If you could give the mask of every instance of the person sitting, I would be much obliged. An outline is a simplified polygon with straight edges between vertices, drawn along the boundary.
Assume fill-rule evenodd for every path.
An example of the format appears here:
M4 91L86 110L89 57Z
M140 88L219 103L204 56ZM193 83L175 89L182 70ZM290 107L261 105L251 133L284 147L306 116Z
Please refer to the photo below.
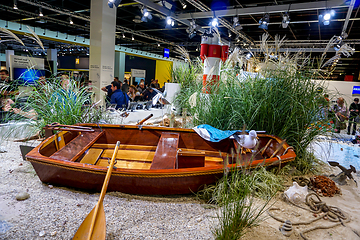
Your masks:
M337 100L337 105L334 105L332 110L335 114L335 133L340 133L340 129L341 130L346 128L345 120L349 119L348 118L347 115L348 111L347 107L345 105L344 98L340 97Z
M101 91L107 92L106 98L105 100L108 106L108 103L110 103L112 92L111 88L111 84L106 86L100 89L103 90ZM114 77L114 81L119 82L120 84L120 90L121 88L122 83L119 81L118 77Z
M352 135L355 135L356 131L356 128L357 124L356 119L359 115L360 106L359 104L359 100L358 98L354 98L354 102L350 104L349 110L350 114L349 115L349 121L348 125L347 134L350 135L351 125L353 125L353 128Z
M127 93L129 97L130 101L138 101L140 97L140 93L139 92L134 85L131 85L129 88L129 92Z
M156 92L150 87L148 87L146 91L145 91L143 95L143 99L146 101L151 101L152 99L156 94Z
M117 104L116 109L123 108L127 108L129 100L129 99L128 95L124 93L121 89L120 84L119 82L114 81L112 82L111 83L111 87L112 93L110 103L113 104Z

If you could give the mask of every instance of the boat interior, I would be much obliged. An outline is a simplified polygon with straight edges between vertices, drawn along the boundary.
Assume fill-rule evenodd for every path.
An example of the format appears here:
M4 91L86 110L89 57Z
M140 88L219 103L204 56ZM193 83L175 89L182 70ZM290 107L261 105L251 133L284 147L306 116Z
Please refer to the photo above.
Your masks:
M170 131L159 128L155 129L139 129L135 127L121 129L109 128L87 132L81 131L62 131L58 132L47 141L42 144L39 150L40 154L54 160L68 161L103 167L107 167L113 154L116 141L119 140L121 144L116 157L115 169L127 169L146 170L169 169L198 168L205 167L223 167L224 164L231 164L239 161L246 162L272 157L276 154L280 155L284 153L285 149L279 141L268 135L259 138L259 143L256 150L245 149L239 146L234 139L227 139L217 143L212 143L204 140L195 133L190 130L186 131Z

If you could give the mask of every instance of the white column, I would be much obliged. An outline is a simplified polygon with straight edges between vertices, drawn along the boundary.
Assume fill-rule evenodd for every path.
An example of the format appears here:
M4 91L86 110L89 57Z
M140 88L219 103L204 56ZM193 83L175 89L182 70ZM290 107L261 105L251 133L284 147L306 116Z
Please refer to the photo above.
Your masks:
M125 53L123 52L115 52L115 72L114 70L115 75L114 76L119 78L120 81L123 81L125 72Z
M57 71L57 49L47 49L47 60L49 61L53 61L53 64L49 67L51 67L50 71L51 69L52 74L56 75Z
M104 92L100 90L103 87L110 84L113 80L114 76L115 33L116 27L116 12L117 8L109 8L107 2L103 0L91 0L90 25L90 45L89 68L89 78L94 87L95 101L102 100L102 104L104 104Z
M9 72L10 79L14 78L13 77L12 74L13 76L12 72L13 72L11 68L12 68L12 65L10 56L13 55L14 55L14 50L5 50L6 58L6 68Z

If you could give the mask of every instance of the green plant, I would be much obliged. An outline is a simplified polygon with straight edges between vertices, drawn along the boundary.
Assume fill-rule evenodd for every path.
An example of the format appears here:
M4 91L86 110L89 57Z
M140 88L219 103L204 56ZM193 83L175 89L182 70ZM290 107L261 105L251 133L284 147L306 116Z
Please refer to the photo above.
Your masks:
M36 87L31 87L30 95L18 98L10 111L12 114L7 114L6 122L17 122L22 121L33 130L28 132L28 137L29 137L42 130L45 125L55 122L62 124L70 125L78 123L97 123L103 120L107 119L105 112L99 108L94 104L91 103L91 93L87 87L78 87L76 82L70 80L67 86L62 85L60 79L53 78L48 80L45 84L40 84ZM11 135L11 130L7 133L3 133L5 137Z
M232 169L229 173L224 175L224 176L216 185L214 189L212 201L215 201L219 206L219 210L216 218L218 221L213 227L212 231L216 239L240 239L246 232L248 228L258 225L262 219L262 215L266 210L269 203L273 195L265 197L265 201L260 200L255 198L254 191L259 185L254 188L254 186L258 181L258 174L256 171L250 172L240 169Z

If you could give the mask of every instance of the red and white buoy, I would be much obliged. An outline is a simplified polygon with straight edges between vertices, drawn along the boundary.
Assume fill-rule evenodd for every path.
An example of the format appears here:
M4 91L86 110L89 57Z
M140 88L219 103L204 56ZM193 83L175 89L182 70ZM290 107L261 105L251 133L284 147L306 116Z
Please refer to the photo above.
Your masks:
M220 61L225 61L228 57L228 53L229 45L221 45L218 37L215 33L213 36L206 35L202 35L200 56L204 64L203 83L203 93L210 93L210 90L213 86L218 84L220 75Z

